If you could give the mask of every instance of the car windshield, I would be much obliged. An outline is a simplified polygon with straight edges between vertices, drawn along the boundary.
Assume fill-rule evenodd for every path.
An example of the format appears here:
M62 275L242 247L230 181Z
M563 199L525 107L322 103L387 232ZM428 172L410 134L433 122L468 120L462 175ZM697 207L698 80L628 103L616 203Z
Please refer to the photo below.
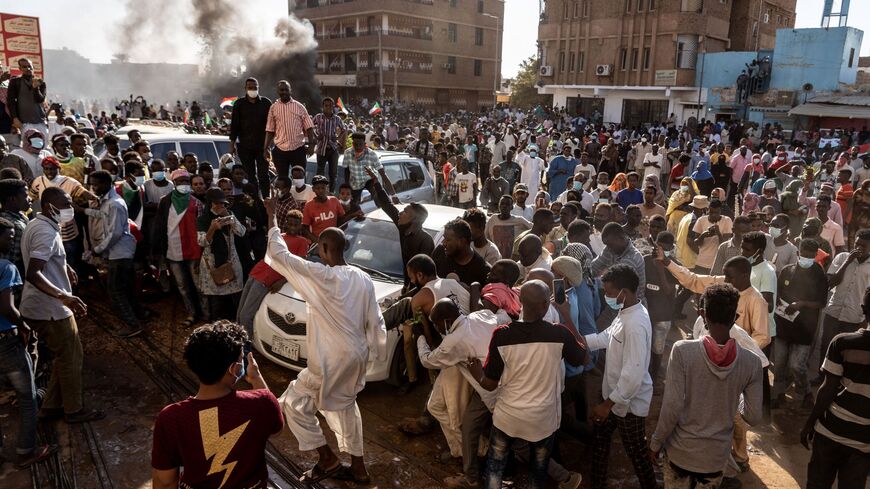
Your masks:
M374 275L380 275L384 274L398 280L403 280L403 265L398 230L393 222L377 219L353 219L343 226L348 245L345 255L345 259L348 264L356 265ZM312 261L321 262L316 245L309 252L308 258ZM431 230L425 230L431 234Z

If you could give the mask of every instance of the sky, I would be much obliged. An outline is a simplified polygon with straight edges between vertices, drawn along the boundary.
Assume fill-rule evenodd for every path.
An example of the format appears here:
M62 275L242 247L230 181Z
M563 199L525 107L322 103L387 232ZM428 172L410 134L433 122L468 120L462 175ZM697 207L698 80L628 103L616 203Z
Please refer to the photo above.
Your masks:
M0 0L0 12L40 16L44 48L71 48L95 62L108 62L116 50L118 31L113 25L117 25L124 16L126 0L106 0L97 4L91 0L40 0L25 2L18 0ZM521 61L536 53L538 0L505 0L504 38L502 72L504 77L514 77ZM262 20L264 35L273 27L277 16L283 15L287 8L287 0L249 0L244 3L248 12ZM866 33L861 52L864 57L870 55L870 0L852 0L848 25L862 30ZM816 27L820 25L823 0L797 0L796 27ZM195 52L181 50L175 53L167 53L163 60L173 62L195 62ZM140 0L133 3L145 9L156 0ZM161 15L158 8L154 15Z

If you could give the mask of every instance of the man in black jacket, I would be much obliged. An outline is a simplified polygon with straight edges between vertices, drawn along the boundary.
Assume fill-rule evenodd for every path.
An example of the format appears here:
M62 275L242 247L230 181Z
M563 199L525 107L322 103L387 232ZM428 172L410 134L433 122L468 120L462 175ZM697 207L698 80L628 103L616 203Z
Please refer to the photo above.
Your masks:
M263 150L266 122L269 110L272 103L268 98L259 95L258 82L255 78L250 77L245 80L246 95L234 103L231 117L229 154L238 155L251 182L258 186L264 198L269 197L270 183L268 171L269 163L264 158Z
M31 61L25 57L18 60L18 66L22 76L12 78L9 83L7 95L7 107L12 119L13 127L17 128L23 133L28 129L32 128L40 130L43 134L47 134L46 115L43 105L46 95L46 83L39 78L34 77L34 70Z

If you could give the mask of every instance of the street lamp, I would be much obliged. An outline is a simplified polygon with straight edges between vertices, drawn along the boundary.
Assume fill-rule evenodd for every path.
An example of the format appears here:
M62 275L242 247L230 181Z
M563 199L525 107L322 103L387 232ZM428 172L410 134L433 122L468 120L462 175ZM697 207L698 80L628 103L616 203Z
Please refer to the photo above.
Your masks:
M496 51L495 58L496 60L494 68L494 82L493 105L493 111L497 105L497 98L500 60L499 55L500 37L500 17L487 13L482 13L484 17L494 18L496 21Z

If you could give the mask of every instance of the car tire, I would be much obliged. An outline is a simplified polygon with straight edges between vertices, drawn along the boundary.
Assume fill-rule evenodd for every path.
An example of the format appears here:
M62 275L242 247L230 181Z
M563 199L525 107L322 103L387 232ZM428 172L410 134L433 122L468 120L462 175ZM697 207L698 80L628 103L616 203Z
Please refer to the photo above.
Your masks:
M404 355L404 343L402 337L400 335L394 351L389 371L389 375L385 382L391 386L398 387L402 385L406 370L406 363Z

